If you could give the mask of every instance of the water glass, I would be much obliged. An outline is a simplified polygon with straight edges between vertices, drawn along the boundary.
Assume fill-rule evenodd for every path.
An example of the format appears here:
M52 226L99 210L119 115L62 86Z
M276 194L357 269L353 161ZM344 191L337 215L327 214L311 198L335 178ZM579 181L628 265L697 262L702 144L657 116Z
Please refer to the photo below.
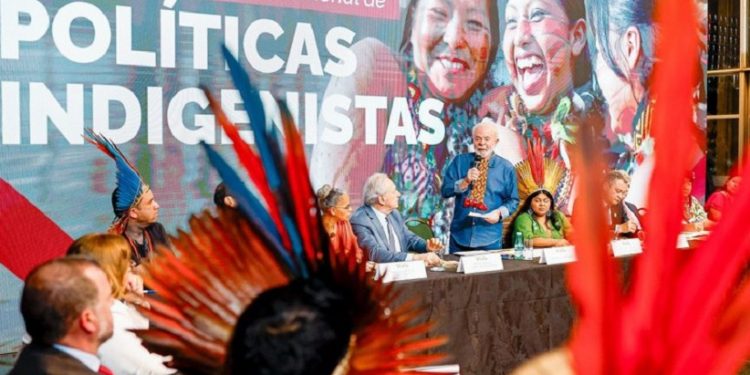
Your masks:
M533 239L525 239L524 242L523 260L533 260Z
M441 265L431 267L430 270L436 272L441 272L445 271L445 269L442 264L444 261L444 257L447 251L447 246L444 246L444 247L434 253L440 258L441 262Z

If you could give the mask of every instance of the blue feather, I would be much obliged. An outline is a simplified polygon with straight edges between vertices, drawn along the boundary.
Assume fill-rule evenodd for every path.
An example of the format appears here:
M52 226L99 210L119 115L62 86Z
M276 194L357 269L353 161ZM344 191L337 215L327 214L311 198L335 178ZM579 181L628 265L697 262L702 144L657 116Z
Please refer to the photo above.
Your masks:
M291 244L295 257L303 278L308 278L308 273L307 265L305 262L305 256L302 244L301 239L296 229L294 222L288 215L284 214L282 217L282 221L287 229L290 238Z
M269 148L266 126L266 121L265 114L259 92L254 88L250 82L250 77L224 44L222 51L229 67L234 84L240 93L250 120L250 125L255 135L255 143L265 170L269 186L272 190L276 190L280 185L280 178L276 166L273 165L273 157Z
M293 198L287 184L281 184L275 192L277 196L282 196L286 198L278 200L280 204L280 213L284 228L290 239L291 244L291 248L301 266L306 278L306 263L304 263L305 256L301 236L293 219L295 217L294 212L295 207L292 203ZM276 168L280 176L284 177L287 168L294 167L285 164L282 150L283 142L279 141L280 134L276 127L272 127L266 131L269 153L272 157L272 161ZM279 108L283 111L287 110L286 105L281 102ZM287 112L283 114L289 115Z
M92 129L87 128L83 130L89 141L98 146L103 147L107 150L109 156L115 160L117 170L116 175L117 194L115 201L115 208L117 212L122 212L130 209L144 192L144 183L137 171L115 144L111 142L108 138L94 132Z
M244 183L228 163L214 150L204 142L201 142L210 162L219 174L230 193L237 200L239 208L243 212L245 217L252 223L254 228L259 231L268 241L276 253L280 254L284 261L295 274L297 269L293 260L281 244L281 238L278 229L266 209L250 190L246 187Z

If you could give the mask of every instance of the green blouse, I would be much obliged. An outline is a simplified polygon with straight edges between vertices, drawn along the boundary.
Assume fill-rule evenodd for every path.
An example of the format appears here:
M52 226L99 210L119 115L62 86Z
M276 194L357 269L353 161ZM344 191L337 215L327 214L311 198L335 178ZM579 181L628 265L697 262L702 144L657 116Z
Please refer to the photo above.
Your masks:
M514 232L521 232L525 239L541 238L564 239L566 231L569 231L570 225L564 215L557 211L552 212L558 219L562 223L562 227L559 231L550 225L550 230L549 234L536 220L535 221L529 213L525 212L518 215L515 220L513 228Z

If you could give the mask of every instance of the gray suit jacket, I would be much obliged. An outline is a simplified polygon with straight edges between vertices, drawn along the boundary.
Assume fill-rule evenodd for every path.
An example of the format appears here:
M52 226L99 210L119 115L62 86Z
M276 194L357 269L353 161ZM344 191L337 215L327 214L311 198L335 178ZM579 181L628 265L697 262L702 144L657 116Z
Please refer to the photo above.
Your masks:
M394 249L388 249L389 244L383 227L378 220L373 208L366 204L355 211L350 220L353 231L357 238L360 247L367 251L369 260L379 263L396 262L406 260L408 252L426 252L426 241L409 231L406 227L403 219L397 210L392 211L389 217L392 226L400 245L401 251L397 253Z

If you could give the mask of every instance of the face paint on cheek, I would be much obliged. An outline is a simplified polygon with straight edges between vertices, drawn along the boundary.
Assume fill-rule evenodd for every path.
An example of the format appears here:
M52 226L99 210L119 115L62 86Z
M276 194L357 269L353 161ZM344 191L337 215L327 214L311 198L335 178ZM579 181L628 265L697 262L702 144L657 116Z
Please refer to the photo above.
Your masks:
M489 56L490 37L486 33L482 35L480 43L481 43L481 46L476 54L476 56L474 56L477 61L481 61L483 62L488 60Z
M567 41L558 40L547 49L546 54L546 62L548 70L555 76L560 76L563 74L572 74L572 72L564 72L563 68L573 69L568 62L570 59L570 50Z

